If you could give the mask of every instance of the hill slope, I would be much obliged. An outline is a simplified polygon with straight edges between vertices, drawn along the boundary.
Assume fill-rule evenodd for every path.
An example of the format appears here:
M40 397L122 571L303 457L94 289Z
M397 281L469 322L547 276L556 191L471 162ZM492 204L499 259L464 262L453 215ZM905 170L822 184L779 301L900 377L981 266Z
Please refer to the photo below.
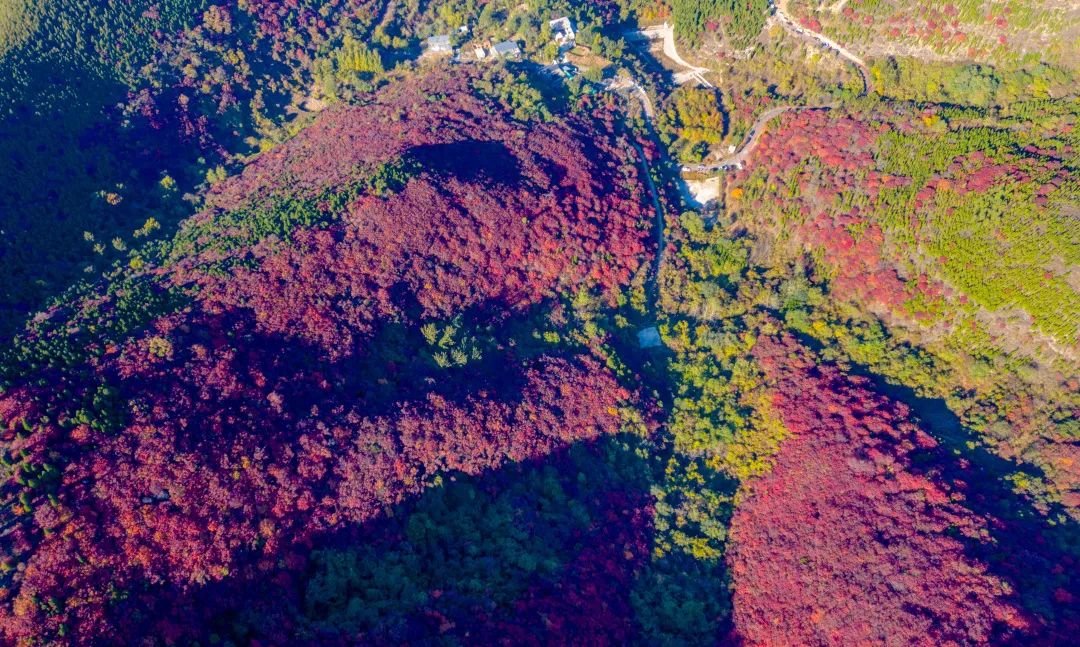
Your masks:
M827 33L866 57L909 56L932 61L977 61L1014 66L1023 63L1043 61L1075 70L1080 64L1077 52L1080 41L1080 10L1075 3L1060 0L997 2L989 0L960 0L942 3L913 0L789 0L785 5L806 26Z
M251 577L312 537L372 519L450 470L474 474L620 430L620 409L633 398L586 346L515 347L507 328L561 294L590 293L608 301L647 264L648 215L634 188L640 186L633 150L593 120L581 117L547 123L515 121L500 104L477 96L468 77L437 74L384 92L364 107L332 110L304 133L214 189L206 210L185 224L178 236L98 288L45 314L4 361L5 392L0 398L8 497L18 502L2 541L7 568L2 627L9 640L66 634L80 640L131 640L142 633L167 631L149 611L171 589L188 596L210 581ZM126 591L123 606L110 601L108 590ZM120 613L141 621L118 623Z

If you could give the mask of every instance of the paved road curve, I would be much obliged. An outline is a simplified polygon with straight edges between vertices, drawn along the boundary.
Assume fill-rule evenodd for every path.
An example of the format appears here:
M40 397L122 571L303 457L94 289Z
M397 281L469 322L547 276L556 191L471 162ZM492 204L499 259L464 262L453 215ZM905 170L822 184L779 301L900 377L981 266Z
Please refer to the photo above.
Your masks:
M789 106L779 106L768 110L763 113L755 120L740 146L735 153L713 164L701 164L681 167L684 172L705 172L719 170L728 170L732 168L741 168L745 162L746 158L756 145L766 123L783 113L796 108Z
M686 70L675 75L676 82L680 84L693 80L709 88L716 87L704 78L703 74L711 71L707 68L699 67L692 65L682 58L677 50L673 27L666 22L662 25L658 25L630 33L629 37L652 40L663 40L663 53L671 60L681 67L686 68Z
M836 106L830 104L813 106L779 106L765 111L757 118L744 138L742 143L735 153L715 163L683 166L681 170L685 172L706 172L739 168L745 164L746 159L756 146L766 124L774 118L788 111L819 110L830 110Z

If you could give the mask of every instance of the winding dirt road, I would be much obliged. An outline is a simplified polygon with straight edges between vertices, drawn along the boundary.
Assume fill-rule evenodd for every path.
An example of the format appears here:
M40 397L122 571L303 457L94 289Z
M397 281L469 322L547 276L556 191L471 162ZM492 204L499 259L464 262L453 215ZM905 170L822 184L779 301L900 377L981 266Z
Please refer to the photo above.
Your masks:
M830 104L815 106L781 106L767 110L756 119L735 153L715 163L681 167L683 172L708 172L742 167L747 157L754 149L766 123L785 112L795 110L827 110L835 107ZM798 37L815 41L820 45L831 50L854 65L859 72L863 82L863 94L871 92L872 84L869 68L861 58L826 36L799 25L786 10L787 0L770 0L770 8L776 21L786 30ZM691 65L678 53L672 26L665 24L652 27L633 33L637 38L664 39L664 55L688 71L676 75L696 79L709 87L713 87L700 75L708 69Z
M790 33L805 40L810 40L834 52L854 65L858 70L863 82L863 94L869 93L873 86L868 66L860 57L825 35L800 25L787 10L787 0L769 0L769 6L773 19ZM663 51L666 57L685 70L674 75L678 84L694 80L710 88L715 87L702 76L711 70L690 64L678 53L673 26L665 22L661 25L656 25L627 34L632 38L663 41Z
M778 106L767 110L757 117L735 153L715 163L681 167L683 172L709 172L741 168L756 146L768 122L786 112L805 110L828 110L834 107L832 104L815 106ZM709 88L715 87L704 78L703 74L711 70L689 64L678 52L675 40L673 27L666 23L626 34L632 39L662 40L664 55L685 70L676 74L676 82L696 81ZM785 10L786 0L780 0L780 6L770 0L770 6L775 18L786 30L800 37L812 39L835 52L855 65L863 79L864 93L868 93L871 87L869 71L863 60L825 36L798 25ZM655 307L658 275L663 262L664 241L664 215L657 189L650 174L650 167L642 149L634 142L656 215L656 237L658 248L649 287L650 301ZM642 86L632 79L628 79L623 83L610 84L608 90L627 89L638 95L650 126L654 117L652 102Z
M872 88L872 82L868 66L861 58L826 36L802 26L786 10L787 0L770 0L770 6L776 21L788 31L799 37L816 41L821 45L833 51L856 66L863 81L863 93L868 94Z
M836 106L830 104L813 106L779 106L766 110L754 121L736 152L714 163L684 166L680 169L684 172L712 172L742 167L756 146L767 123L785 112L807 110L830 110ZM870 93L872 86L869 69L861 58L826 36L798 24L786 10L787 0L770 0L769 5L774 18L784 29L801 38L815 41L822 46L831 50L857 67L863 82L863 94ZM629 37L638 39L663 40L663 50L666 57L686 70L675 75L678 82L694 80L708 87L714 87L702 75L710 70L692 65L679 54L675 40L673 27L666 23L629 33ZM641 85L631 80L632 89L639 94L649 121L654 117L651 102ZM662 215L656 191L649 177L650 190L660 219L659 240L661 251L663 246L662 231ZM648 177L648 165L640 148L638 152Z

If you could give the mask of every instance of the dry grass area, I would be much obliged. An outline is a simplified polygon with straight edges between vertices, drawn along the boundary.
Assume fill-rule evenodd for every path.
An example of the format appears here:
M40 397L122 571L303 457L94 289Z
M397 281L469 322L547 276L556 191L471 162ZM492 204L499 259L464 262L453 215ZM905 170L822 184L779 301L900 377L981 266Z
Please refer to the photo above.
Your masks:
M1010 64L1041 61L1075 69L1080 68L1080 4L1072 0L953 0L946 2L931 0L850 0L842 5L831 0L790 0L787 5L790 12L810 27L827 34L868 58L898 55L940 61L973 61Z
M589 48L579 45L566 54L567 61L572 64L581 69L597 68L603 70L612 64L610 61L592 52Z

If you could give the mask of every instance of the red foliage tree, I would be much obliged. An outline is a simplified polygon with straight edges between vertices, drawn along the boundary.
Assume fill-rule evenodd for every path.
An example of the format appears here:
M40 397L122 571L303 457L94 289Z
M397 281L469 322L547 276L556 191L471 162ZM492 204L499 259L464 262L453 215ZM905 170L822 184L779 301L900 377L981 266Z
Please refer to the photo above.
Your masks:
M232 253L254 259L229 275L207 274L201 268L221 258L212 250L183 260L171 279L179 284L199 284L207 310L220 311L241 307L253 310L261 332L299 338L322 347L331 356L349 355L376 318L404 316L411 306L419 304L421 316L441 317L482 302L514 311L561 292L587 287L609 293L626 283L648 258L648 212L640 196L628 188L637 185L639 169L628 146L584 120L523 126L468 92L467 79L438 76L395 86L368 106L331 112L290 143L256 161L240 177L220 185L208 201L212 208L192 219L191 228L212 224L222 210L267 202L282 189L283 178L293 194L310 197L349 182L359 168L371 169L402 159L419 159L425 169L390 196L363 195L348 207L347 213L329 228L295 232L293 245L283 246L272 240ZM423 98L433 92L450 93L435 104ZM387 117L408 110L409 118L396 121Z
M361 109L336 111L214 192L207 210L186 225L210 241L221 238L243 241L226 251L198 239L170 264L146 275L161 285L199 288L189 307L153 319L144 331L117 342L93 341L81 365L43 377L31 374L0 397L7 449L31 463L63 459L53 500L34 495L35 514L18 517L0 543L4 556L19 560L21 568L0 593L0 631L8 641L57 638L62 630L76 643L132 642L142 635L195 636L199 627L177 625L147 612L157 604L151 592L170 587L186 595L227 577L249 578L292 563L291 552L318 534L369 520L449 470L474 474L619 431L619 410L632 397L593 355L516 357L447 375L395 375L399 388L382 400L368 395L400 367L380 358L378 331L390 325L416 330L424 318L453 316L468 309L476 319L501 320L545 299L584 289L612 295L647 261L648 217L641 195L632 191L638 171L628 146L587 118L531 126L515 121L495 103L474 97L467 78L439 78L400 85ZM257 214L283 193L302 201L346 190L358 174L404 158L423 162L424 170L390 195L361 191L329 224L285 231L289 239L248 240L236 235L248 221L226 219L228 209ZM14 431L27 419L33 425L25 434ZM32 492L11 479L7 489ZM437 91L445 95L439 103L424 98Z
M921 472L913 459L916 453L934 448L936 442L911 422L908 408L872 392L863 379L846 376L833 366L820 366L789 337L760 339L754 353L774 385L773 401L791 435L783 444L773 471L752 484L746 499L733 515L729 556L734 582L734 631L738 641L751 645L902 644L991 644L1029 628L1031 622L1013 601L1010 585L967 554L968 543L984 541L987 521L961 505L964 497L931 474Z

